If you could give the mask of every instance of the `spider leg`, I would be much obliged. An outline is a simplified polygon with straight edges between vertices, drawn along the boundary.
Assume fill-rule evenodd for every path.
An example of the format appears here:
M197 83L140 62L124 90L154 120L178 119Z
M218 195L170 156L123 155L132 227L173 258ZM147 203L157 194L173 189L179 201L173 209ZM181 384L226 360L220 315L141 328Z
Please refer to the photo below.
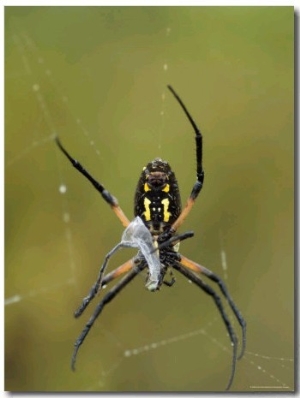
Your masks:
M131 259L129 260L115 269L111 271L111 272L104 276L101 285L101 287L103 287L110 283L110 282L118 277L123 274L131 270L135 264L134 259Z
M172 246L175 246L182 241L186 239L190 238L194 236L194 232L192 231L188 231L179 235L172 236L172 237L164 241L162 242L164 243L159 243L157 247L154 248L152 252L154 252L161 249L171 245L172 242ZM169 234L169 231L167 231L167 234ZM163 236L164 234L164 233L160 235Z
M234 376L236 367L237 355L237 347L238 341L231 323L226 313L221 300L217 293L198 276L193 273L192 271L185 267L181 264L177 262L173 262L173 268L180 272L180 273L193 282L199 287L206 293L210 295L213 299L221 315L224 322L231 341L233 350L232 359L232 363L231 374L227 385L226 390L229 390L233 381Z
M95 180L83 166L69 154L66 150L62 145L58 137L56 137L55 140L57 144L60 149L69 160L75 169L79 171L83 176L87 178L96 189L102 196L105 201L110 205L112 209L123 225L123 226L127 227L130 222L120 207L116 198L107 191L102 184Z
M92 300L100 290L102 286L106 284L120 275L128 271L133 267L134 263L134 259L131 259L126 262L113 271L104 278L103 279L103 274L107 265L109 258L119 249L121 245L120 244L115 247L106 255L105 260L102 266L101 266L97 280L92 287L89 293L83 300L81 304L78 308L74 313L74 317L77 318L81 315Z
M141 262L135 267L126 275L114 286L112 288L103 298L98 304L93 314L88 321L85 326L83 330L77 339L74 345L74 349L71 362L71 368L75 371L75 364L78 351L80 347L90 330L96 320L101 313L106 304L107 304L114 298L115 298L118 293L142 271L147 266L146 262Z
M204 180L204 171L202 165L202 135L199 129L181 99L172 87L168 85L169 90L170 90L180 105L190 122L194 129L195 133L196 148L197 170L197 178L190 195L186 203L186 204L177 220L172 224L171 229L175 231L180 227L191 210L202 188Z
M237 359L241 359L244 354L246 345L246 322L243 317L230 295L228 290L225 284L221 278L205 267L181 255L180 254L181 258L180 263L186 267L190 269L195 272L203 274L214 282L217 283L223 295L227 300L241 327L242 331L242 344L241 351Z

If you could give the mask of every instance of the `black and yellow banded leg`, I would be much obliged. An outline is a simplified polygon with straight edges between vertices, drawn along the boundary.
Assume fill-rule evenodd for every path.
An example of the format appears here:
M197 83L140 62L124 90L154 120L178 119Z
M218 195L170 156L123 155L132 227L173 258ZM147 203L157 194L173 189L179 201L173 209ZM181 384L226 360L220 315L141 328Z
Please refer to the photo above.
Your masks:
M188 215L192 208L202 188L204 180L204 171L202 165L202 135L198 127L184 104L181 99L172 87L168 85L169 90L170 90L178 102L192 125L195 132L196 149L197 171L197 179L192 189L190 196L187 201L185 206L181 213L175 222L172 224L171 229L172 231L176 231L182 224Z
M237 359L241 359L244 354L245 350L246 342L246 322L243 317L241 313L235 304L229 293L229 292L223 280L218 276L210 270L203 266L185 257L180 254L181 259L180 262L183 266L199 274L203 274L204 275L214 282L217 283L223 295L227 300L241 327L242 331L242 344L241 351Z
M130 259L108 274L103 278L102 279L102 275L99 276L96 282L92 287L88 295L83 299L81 304L74 313L74 317L77 318L81 315L92 300L97 294L102 286L106 285L107 284L116 278L125 273L131 270L135 264L135 260L134 259Z
M101 313L104 307L117 296L119 292L124 289L124 287L136 277L140 272L144 270L147 266L146 262L135 263L136 266L132 268L130 272L129 272L115 285L108 291L98 304L94 312L86 324L83 330L77 339L74 345L74 349L71 362L71 368L75 371L75 364L77 356L78 351L80 347L85 339L94 323L98 317ZM122 270L119 266L119 271L121 274ZM122 267L126 268L125 263ZM103 283L105 279L104 277Z
M197 275L193 273L190 269L185 267L182 263L176 262L173 264L173 268L175 269L195 284L200 288L206 293L211 296L214 301L223 320L230 338L232 346L232 365L231 372L227 386L225 390L229 390L233 381L234 376L236 367L237 354L237 350L238 340L236 336L232 325L228 316L225 311L224 307L220 298L218 294Z
M101 285L102 287L107 285L108 284L112 281L125 273L129 272L135 265L135 261L134 259L130 259L103 277L103 279Z
M60 149L69 160L75 169L79 171L83 176L87 178L96 189L102 196L105 201L110 205L112 209L123 225L124 227L128 226L130 222L120 207L116 198L107 191L102 184L95 180L83 166L69 154L66 150L62 145L58 137L56 137L55 140L57 144Z

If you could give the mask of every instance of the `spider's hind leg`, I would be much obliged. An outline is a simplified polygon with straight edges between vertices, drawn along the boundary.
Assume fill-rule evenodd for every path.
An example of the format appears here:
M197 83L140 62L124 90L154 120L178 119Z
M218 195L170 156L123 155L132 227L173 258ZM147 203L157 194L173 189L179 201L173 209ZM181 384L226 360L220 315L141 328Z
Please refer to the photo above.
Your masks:
M238 340L233 327L226 312L222 303L221 299L214 289L208 285L197 275L189 269L179 262L175 262L173 267L188 279L194 283L199 287L207 294L211 296L215 303L226 327L227 331L229 335L232 346L232 363L231 372L227 386L225 390L229 390L232 384L234 378L236 366L237 356L237 352Z
M211 280L216 283L217 283L223 295L228 302L242 330L242 345L240 353L238 356L238 359L241 359L244 354L246 345L246 322L241 313L237 307L230 294L223 280L217 275L207 268L181 255L180 263L185 267L199 274L199 273L204 275Z
M101 313L104 307L118 295L124 288L127 285L146 267L146 263L142 262L138 263L136 261L135 265L137 265L129 272L115 285L106 294L98 304L93 314L88 321L85 326L81 333L77 339L74 345L74 349L71 362L71 366L72 370L75 370L75 364L79 348L81 346L93 325L96 320Z

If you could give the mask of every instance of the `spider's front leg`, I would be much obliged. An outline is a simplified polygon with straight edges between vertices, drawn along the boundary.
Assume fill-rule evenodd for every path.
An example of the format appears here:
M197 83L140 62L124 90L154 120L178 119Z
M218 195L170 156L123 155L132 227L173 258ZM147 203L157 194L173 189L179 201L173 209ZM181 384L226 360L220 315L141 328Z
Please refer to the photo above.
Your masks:
M190 195L187 201L185 206L177 220L173 223L171 227L171 231L175 232L182 224L191 210L202 188L204 180L204 172L202 164L202 135L198 127L185 106L181 99L172 87L169 84L168 87L179 103L184 112L192 125L195 132L196 149L197 169L197 178Z
M88 179L91 183L101 195L106 202L110 205L112 209L123 225L124 227L128 226L130 222L120 207L117 200L110 192L106 190L102 184L95 180L87 170L76 160L71 156L63 146L57 136L55 139L57 145L62 152L68 159L76 170L78 170L84 177Z

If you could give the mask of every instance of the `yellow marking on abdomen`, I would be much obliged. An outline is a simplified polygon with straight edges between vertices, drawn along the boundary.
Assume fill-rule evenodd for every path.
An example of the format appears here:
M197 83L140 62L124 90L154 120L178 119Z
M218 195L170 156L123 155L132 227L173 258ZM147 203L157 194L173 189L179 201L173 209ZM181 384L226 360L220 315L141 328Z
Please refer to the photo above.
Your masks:
M170 188L170 185L169 184L165 184L167 185L161 190L164 192L169 192Z
M144 187L144 191L147 192L151 190L147 182L146 184L145 182Z
M144 210L143 214L145 217L145 221L150 221L151 219L150 207L151 201L147 198L145 198L144 200L145 212Z
M161 202L163 206L164 211L163 216L164 214L164 222L168 222L171 215L171 214L168 210L170 202L168 198L166 198L161 201Z

